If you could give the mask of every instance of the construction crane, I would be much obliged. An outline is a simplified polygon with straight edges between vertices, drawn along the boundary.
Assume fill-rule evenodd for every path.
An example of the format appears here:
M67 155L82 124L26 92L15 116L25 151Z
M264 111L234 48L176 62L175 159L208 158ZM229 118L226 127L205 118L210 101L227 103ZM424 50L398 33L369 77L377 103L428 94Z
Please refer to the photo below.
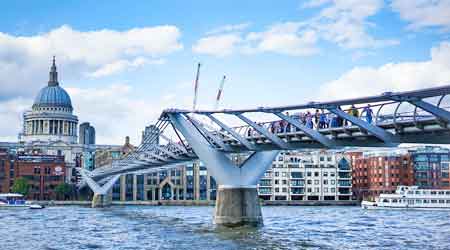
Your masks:
M217 110L219 106L220 101L222 96L224 85L226 78L226 76L224 75L220 83L217 95L215 104L214 109Z
M193 106L193 110L196 110L197 103L198 91L199 80L200 68L201 64L199 62L198 64L197 71L195 80L194 85L194 93Z

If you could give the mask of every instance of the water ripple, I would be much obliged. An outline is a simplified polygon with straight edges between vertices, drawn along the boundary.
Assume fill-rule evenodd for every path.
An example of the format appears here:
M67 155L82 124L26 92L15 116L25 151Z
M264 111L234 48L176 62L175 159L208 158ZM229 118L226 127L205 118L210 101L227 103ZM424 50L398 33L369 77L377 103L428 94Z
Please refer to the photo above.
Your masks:
M96 209L69 206L71 207L52 207L37 211L29 210L0 210L0 233L2 237L1 250L29 250L116 249L219 249L223 250L244 249L376 249L450 249L448 234L450 230L450 212L442 211L366 211L356 207L263 207L264 226L259 228L245 227L229 229L215 226L212 222L213 207L187 207L163 206L151 207L137 206Z

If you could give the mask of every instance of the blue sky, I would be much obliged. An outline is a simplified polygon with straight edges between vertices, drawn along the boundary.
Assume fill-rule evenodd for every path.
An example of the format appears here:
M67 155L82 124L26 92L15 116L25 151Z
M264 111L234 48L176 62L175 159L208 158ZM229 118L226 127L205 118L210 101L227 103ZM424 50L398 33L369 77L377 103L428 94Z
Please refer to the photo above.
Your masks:
M99 143L121 143L124 135L130 135L136 145L142 127L155 121L162 109L170 107L191 107L196 63L202 62L199 103L200 108L211 108L222 74L228 75L221 107L228 108L294 104L317 100L343 98L377 93L388 90L403 90L450 83L450 0L363 0L259 1L181 1L57 1L24 1L0 2L2 17L0 24L0 121L0 140L14 140L20 129L20 114L30 107L38 90L46 84L51 56L56 54L61 85L70 93L75 110L81 121L90 121L96 127Z

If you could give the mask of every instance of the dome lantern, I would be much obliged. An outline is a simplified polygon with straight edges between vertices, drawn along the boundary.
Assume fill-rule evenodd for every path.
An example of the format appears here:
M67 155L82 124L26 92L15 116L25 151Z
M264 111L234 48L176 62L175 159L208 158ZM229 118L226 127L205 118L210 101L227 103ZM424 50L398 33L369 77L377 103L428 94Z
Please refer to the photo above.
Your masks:
M49 79L48 86L57 86L59 85L58 80L58 75L55 60L55 56L53 56L53 59L51 69L49 73Z

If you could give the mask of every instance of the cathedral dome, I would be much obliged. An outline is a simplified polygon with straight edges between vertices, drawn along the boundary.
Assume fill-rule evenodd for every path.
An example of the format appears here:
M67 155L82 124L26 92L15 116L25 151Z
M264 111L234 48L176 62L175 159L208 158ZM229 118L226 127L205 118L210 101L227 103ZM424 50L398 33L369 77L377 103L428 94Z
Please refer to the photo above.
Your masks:
M71 100L68 94L64 89L59 86L48 86L41 89L41 90L36 97L34 103L33 107L59 107L72 108Z
M51 66L50 77L49 81L47 86L40 90L34 101L33 108L51 107L60 108L68 108L72 111L72 106L70 97L66 91L61 87L59 85L57 77L57 73L56 68L55 61L53 58L53 65Z

